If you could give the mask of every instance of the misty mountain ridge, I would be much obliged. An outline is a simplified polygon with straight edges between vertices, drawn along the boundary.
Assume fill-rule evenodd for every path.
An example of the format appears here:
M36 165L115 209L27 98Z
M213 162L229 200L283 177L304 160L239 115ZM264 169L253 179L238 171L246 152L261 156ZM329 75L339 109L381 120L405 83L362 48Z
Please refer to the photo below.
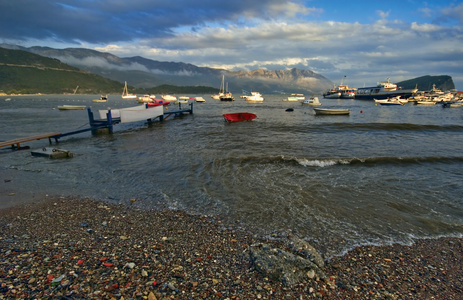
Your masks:
M181 86L208 86L220 88L222 78L224 74L231 91L237 93L243 90L254 90L263 93L271 93L278 91L289 93L320 93L332 87L333 83L325 77L309 70L294 69L273 71L265 70L254 70L249 72L241 71L234 72L225 70L206 67L199 67L188 63L178 62L163 62L149 59L138 56L122 58L112 54L81 48L56 49L48 47L34 46L29 48L13 45L0 44L0 47L27 51L43 56L57 59L67 64L110 79L122 82L128 81L130 85L140 88L148 88L165 84Z
M240 94L242 90L253 91L258 91L265 94L274 93L296 93L319 94L333 87L333 82L321 75L309 70L299 69L279 70L273 71L260 69L251 71L230 71L205 67L199 67L192 64L180 62L165 62L153 60L138 56L122 58L112 54L84 48L76 48L56 49L48 47L34 46L28 48L16 45L0 44L0 47L16 50L21 50L42 56L52 58L69 65L103 77L123 83L125 81L135 88L147 89L163 85L180 86L208 86L219 89L224 75L230 91ZM452 78L448 75L434 76L424 76L395 83L401 88L412 88L416 87L420 90L431 90L433 83L438 88L444 91L455 88Z

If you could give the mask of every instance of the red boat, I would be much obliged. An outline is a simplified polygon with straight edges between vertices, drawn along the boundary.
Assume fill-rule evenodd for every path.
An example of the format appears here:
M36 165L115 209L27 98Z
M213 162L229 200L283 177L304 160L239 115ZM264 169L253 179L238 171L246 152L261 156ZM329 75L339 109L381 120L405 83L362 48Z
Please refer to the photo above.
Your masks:
M251 113L243 112L239 112L241 113L235 113L225 114L223 115L225 119L229 122L230 122L249 121L258 117L255 114Z
M150 107L160 106L161 105L166 106L170 104L170 102L162 101L162 100L158 102L153 102L147 103L147 106Z

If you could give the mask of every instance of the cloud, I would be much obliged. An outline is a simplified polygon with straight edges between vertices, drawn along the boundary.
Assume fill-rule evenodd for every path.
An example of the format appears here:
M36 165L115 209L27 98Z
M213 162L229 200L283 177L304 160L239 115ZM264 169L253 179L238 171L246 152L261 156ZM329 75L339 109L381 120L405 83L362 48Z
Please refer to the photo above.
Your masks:
M348 74L352 81L357 77L359 81L374 77L376 81L396 74L412 77L434 72L442 74L455 71L455 65L462 64L463 32L461 25L463 18L463 4L450 0L435 2L421 2L419 7L412 1L392 1L394 5L381 7L370 1L351 1L348 9L338 5L336 1L269 0L255 1L220 1L208 0L200 1L184 0L172 1L134 0L130 1L114 0L87 1L69 0L54 1L50 0L33 1L21 0L10 1L0 0L0 41L56 47L84 47L114 54L121 57L140 56L161 61L185 62L200 66L231 69L281 69L297 67L310 69L330 78L336 79ZM101 61L86 61L85 64L105 64ZM142 66L132 65L123 68L136 69Z
M442 30L442 27L437 25L431 24L421 24L421 25L415 22L414 21L411 25L411 29L415 31L422 32L436 32Z

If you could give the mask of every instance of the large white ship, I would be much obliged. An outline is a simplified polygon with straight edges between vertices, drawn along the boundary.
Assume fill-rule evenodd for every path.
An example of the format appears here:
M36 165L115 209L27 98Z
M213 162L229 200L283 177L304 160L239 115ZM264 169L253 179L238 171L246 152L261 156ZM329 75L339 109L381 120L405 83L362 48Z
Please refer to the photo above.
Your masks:
M376 87L368 87L358 88L355 94L355 99L360 100L387 99L385 98L400 96L405 99L415 95L418 89L407 89L403 90L397 87L397 85L391 82L389 77L386 81L378 82Z

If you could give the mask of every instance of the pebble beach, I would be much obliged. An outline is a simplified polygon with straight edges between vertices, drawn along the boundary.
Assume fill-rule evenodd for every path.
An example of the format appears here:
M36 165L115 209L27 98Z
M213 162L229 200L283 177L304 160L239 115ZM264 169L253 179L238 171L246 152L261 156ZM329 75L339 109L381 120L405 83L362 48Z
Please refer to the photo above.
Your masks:
M242 228L234 228L224 224L216 217L192 215L185 212L172 210L146 210L138 208L134 201L120 204L111 204L101 201L68 197L45 197L46 199L0 209L0 299L461 299L463 294L463 277L462 266L463 242L461 238L443 238L418 240L412 245L361 246L354 249L342 256L331 258L325 261L324 271L327 277L323 279L311 276L291 286L270 278L256 269L249 255L249 246L259 243L266 243L286 250L285 240L281 239L263 240Z

